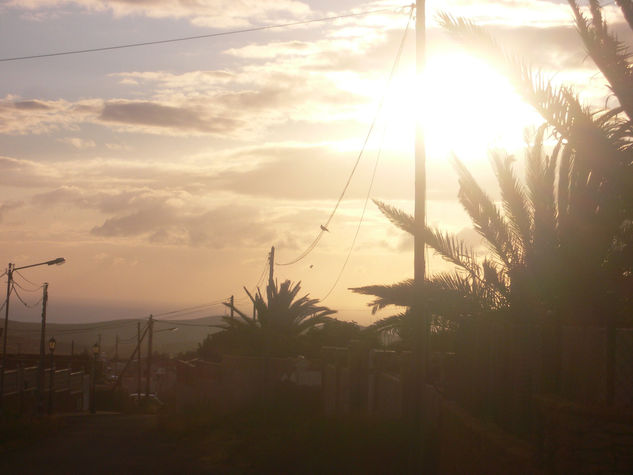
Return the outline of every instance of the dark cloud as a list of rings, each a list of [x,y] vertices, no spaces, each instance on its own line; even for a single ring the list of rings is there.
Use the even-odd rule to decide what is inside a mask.
[[[167,199],[179,196],[174,193],[167,195],[163,192],[142,188],[129,191],[114,191],[110,192],[87,190],[74,186],[62,186],[51,191],[37,194],[32,198],[32,202],[37,205],[46,206],[62,204],[71,204],[78,207],[88,209],[95,209],[110,214],[159,205]]]
[[[34,100],[29,100],[27,101],[22,101],[14,102],[13,105],[16,109],[25,110],[46,110],[51,109],[47,105],[40,101]]]
[[[147,101],[109,102],[105,104],[99,118],[103,121],[154,127],[175,129],[208,133],[224,133],[232,131],[243,124],[239,121],[230,117],[206,117],[204,108],[183,106],[177,107],[169,106]]]
[[[144,237],[149,241],[154,243],[184,245],[200,247],[222,248],[232,246],[265,244],[273,241],[275,235],[273,227],[264,220],[257,209],[243,206],[224,206],[201,212],[194,212],[174,207],[165,203],[137,210],[128,214],[107,219],[102,225],[94,227],[90,232],[94,235],[104,237]]]

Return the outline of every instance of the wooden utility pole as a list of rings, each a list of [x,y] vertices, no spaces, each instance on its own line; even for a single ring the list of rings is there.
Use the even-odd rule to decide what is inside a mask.
[[[415,175],[415,207],[414,216],[415,222],[414,245],[414,281],[416,289],[416,301],[412,309],[416,323],[414,327],[416,343],[413,348],[414,368],[415,376],[413,414],[420,431],[422,448],[428,447],[431,427],[428,421],[422,419],[423,410],[426,393],[425,389],[428,380],[429,330],[429,317],[425,306],[424,283],[426,272],[425,249],[426,207],[426,155],[424,125],[424,118],[427,114],[425,101],[426,87],[425,81],[426,47],[425,0],[416,0],[416,96]],[[423,448],[421,465],[428,456],[427,450]]]
[[[418,344],[414,348],[416,371],[419,386],[417,397],[420,402],[427,380],[429,345],[428,337],[429,329],[429,319],[425,308],[424,283],[426,273],[425,250],[426,206],[426,155],[424,125],[424,118],[426,114],[425,93],[426,37],[425,12],[425,0],[416,0],[416,91],[417,97],[416,110],[415,163],[415,222],[414,245],[414,280],[416,288],[417,301],[413,309],[417,322],[416,340]]]
[[[272,245],[271,250],[269,256],[269,285],[274,285],[274,262],[275,249]]]
[[[137,402],[140,403],[141,385],[142,368],[141,363],[141,323],[139,320],[137,323],[137,349],[138,353],[137,358]]]
[[[426,220],[426,158],[425,139],[423,118],[425,110],[425,105],[422,100],[424,96],[424,80],[426,56],[425,0],[416,0],[416,85],[417,103],[415,147],[415,209],[414,213],[416,230],[414,237],[414,280],[420,287],[424,280],[426,268],[425,257],[425,247],[424,232]]]
[[[148,346],[147,365],[146,386],[146,390],[145,397],[149,397],[150,391],[151,372],[152,354],[153,330],[153,315],[150,315],[148,323]]]
[[[234,318],[234,295],[231,295],[230,300],[230,317],[233,318]]]
[[[43,412],[44,374],[45,354],[46,313],[48,296],[48,283],[44,282],[43,287],[42,310],[41,320],[40,341],[37,387],[38,386],[38,411],[41,415]]]

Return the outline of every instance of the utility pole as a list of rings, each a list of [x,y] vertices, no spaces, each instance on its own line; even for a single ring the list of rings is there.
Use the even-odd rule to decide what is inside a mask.
[[[426,87],[425,83],[426,47],[425,0],[416,0],[416,104],[415,166],[414,257],[414,282],[416,289],[416,301],[413,308],[416,323],[414,327],[416,343],[413,347],[413,368],[415,375],[414,395],[415,399],[413,410],[416,425],[419,429],[422,440],[422,447],[427,447],[430,427],[428,421],[422,419],[423,409],[425,402],[425,389],[428,377],[428,363],[429,343],[428,339],[429,321],[425,303],[424,286],[426,272],[425,251],[426,203],[426,154],[424,126],[425,99]],[[422,460],[428,457],[427,451],[423,449]]]
[[[40,343],[40,351],[38,369],[38,377],[37,381],[38,391],[38,411],[41,415],[43,412],[44,374],[45,354],[46,313],[48,296],[48,283],[44,282],[43,287],[42,310],[41,320]]]
[[[271,250],[269,256],[269,285],[274,285],[274,263],[275,249],[272,245]]]
[[[234,317],[234,295],[231,295],[230,300],[230,316],[232,320]]]
[[[425,247],[424,232],[426,220],[426,155],[423,116],[424,106],[423,102],[424,94],[424,80],[426,57],[425,0],[416,0],[416,88],[418,113],[416,117],[415,160],[415,221],[416,231],[414,235],[414,280],[420,287],[425,277]]]
[[[4,377],[6,366],[6,360],[8,328],[9,305],[13,276],[13,269],[15,265],[9,262],[7,272],[7,287],[5,305],[5,315],[3,331],[3,343],[2,366],[0,369],[0,412],[2,412],[4,395]]]
[[[141,359],[141,323],[139,320],[137,323],[137,347],[138,351],[137,360],[137,401],[140,405],[141,383],[142,372]]]
[[[254,301],[253,303],[253,320],[256,320],[257,318],[256,305]]]
[[[149,398],[150,390],[151,373],[152,353],[153,329],[153,315],[150,315],[148,325],[148,353],[147,360],[146,391],[145,396]]]

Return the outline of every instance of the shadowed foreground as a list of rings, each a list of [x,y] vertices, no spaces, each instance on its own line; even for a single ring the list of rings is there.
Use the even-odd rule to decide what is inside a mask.
[[[199,473],[203,471],[196,463],[197,457],[193,456],[186,448],[178,447],[156,429],[156,417],[151,415],[98,414],[93,416],[85,415],[71,416],[65,417],[60,429],[56,433],[26,447],[3,454],[0,460],[0,473],[24,474],[43,473],[115,473],[119,474],[138,473]]]
[[[254,473],[423,473],[416,465],[419,447],[411,448],[411,431],[406,425],[360,419],[332,420],[298,406],[265,405],[221,413],[209,407],[192,407],[184,411],[169,412],[161,416],[106,414],[71,416],[63,418],[57,428],[38,440],[24,440],[20,448],[0,454],[0,473],[22,474],[49,473],[143,474]]]

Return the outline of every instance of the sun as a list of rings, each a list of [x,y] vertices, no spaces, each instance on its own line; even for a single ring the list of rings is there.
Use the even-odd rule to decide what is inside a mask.
[[[444,160],[452,154],[467,162],[486,161],[490,148],[502,148],[514,154],[525,146],[524,134],[525,128],[537,126],[542,122],[537,113],[521,100],[508,80],[483,61],[462,52],[447,52],[429,57],[423,81],[417,81],[411,69],[396,79],[387,107],[390,111],[390,120],[396,124],[396,130],[412,132],[411,125],[421,116],[424,126],[428,160]],[[394,139],[401,143],[404,137]]]

